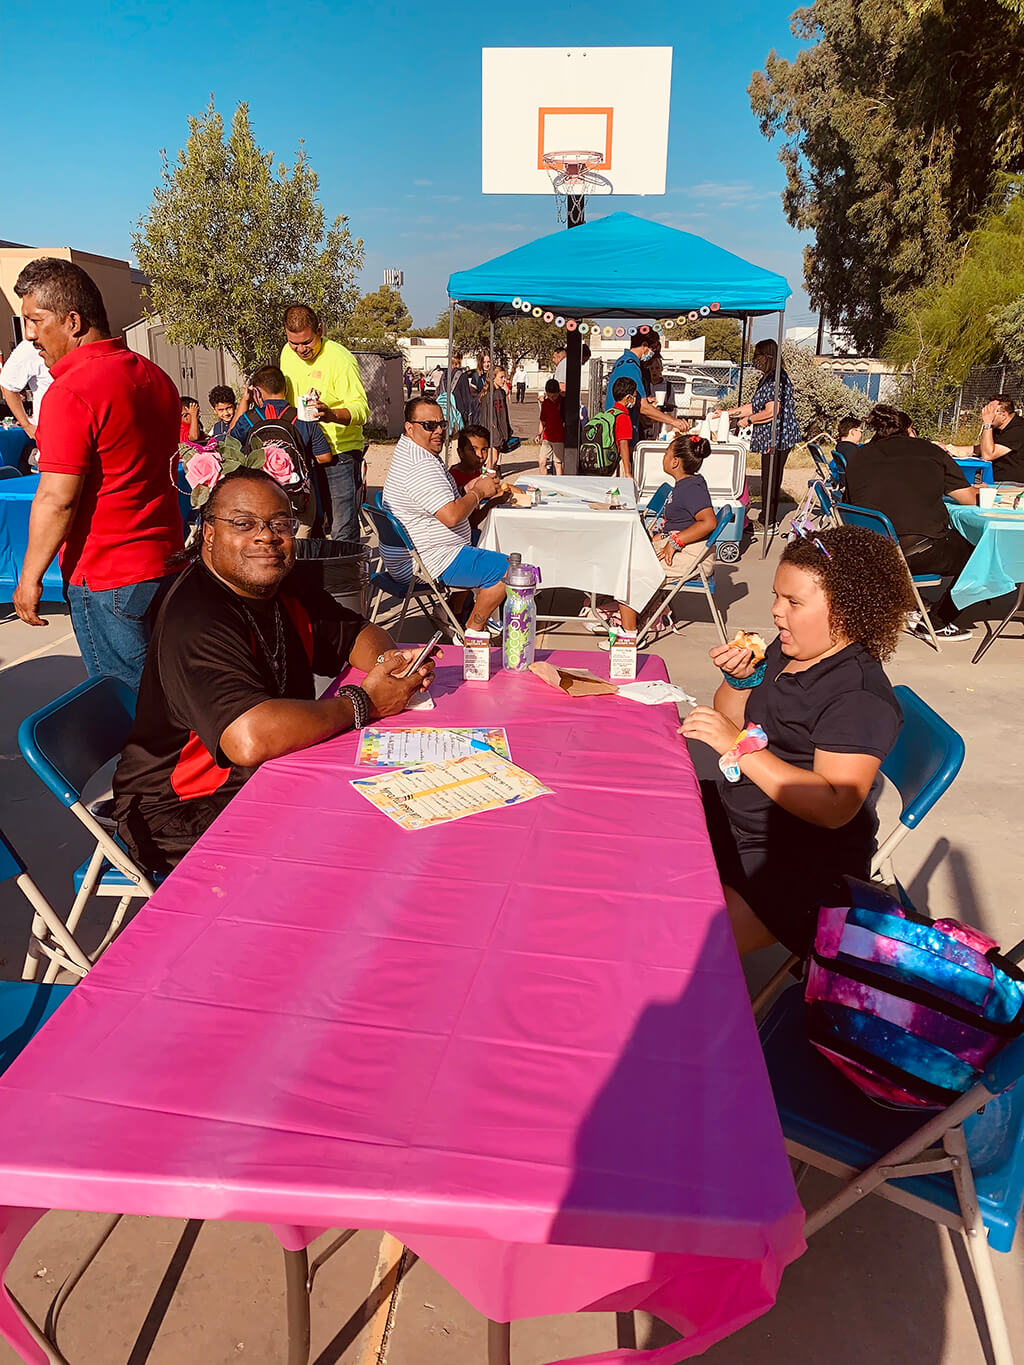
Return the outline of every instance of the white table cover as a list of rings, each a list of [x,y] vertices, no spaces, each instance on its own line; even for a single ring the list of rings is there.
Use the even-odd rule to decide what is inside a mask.
[[[617,487],[626,505],[635,509],[636,492],[633,480],[589,477],[557,477],[524,475],[516,483],[537,486],[547,497],[541,506],[529,508],[495,507],[483,525],[480,546],[506,554],[519,552],[524,562],[540,567],[542,587],[564,587],[608,595],[639,610],[645,607],[665,576],[637,510],[592,510],[586,503],[606,500],[609,490]]]

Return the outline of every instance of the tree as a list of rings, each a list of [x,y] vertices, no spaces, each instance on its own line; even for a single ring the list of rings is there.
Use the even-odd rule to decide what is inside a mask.
[[[518,313],[495,320],[495,361],[503,366],[514,370],[521,360],[532,356],[543,368],[550,365],[553,351],[566,343],[566,332],[540,319]],[[466,357],[487,351],[489,342],[489,320],[471,309],[456,307],[454,318],[454,344]],[[420,334],[434,338],[447,338],[449,328],[449,315],[446,309],[441,312],[436,323]]]
[[[301,146],[290,171],[280,162],[275,173],[272,153],[263,153],[254,140],[246,103],[236,106],[229,137],[212,100],[202,115],[189,117],[189,138],[173,164],[162,151],[162,176],[149,209],[136,226],[132,241],[140,268],[149,278],[148,295],[151,314],[160,314],[171,342],[225,348],[245,373],[277,357],[283,340],[282,315],[287,304],[304,301],[321,314],[330,330],[342,322],[356,298],[353,280],[363,261],[362,241],[351,237],[347,218],[339,215],[328,229],[317,194],[318,180]]]
[[[841,418],[847,416],[865,417],[871,406],[870,400],[859,390],[848,387],[836,376],[816,362],[813,352],[787,341],[783,343],[783,365],[793,384],[795,416],[805,439],[810,439],[824,428],[833,430]],[[735,389],[722,400],[722,407],[731,408],[750,401],[761,379],[760,374],[749,367],[744,372],[742,400]]]
[[[994,8],[990,0],[818,0],[793,15],[793,33],[811,43],[791,63],[772,52],[747,89],[764,136],[783,139],[779,156],[788,177],[782,205],[791,224],[816,236],[805,252],[804,273],[810,299],[865,352],[876,351],[909,294],[950,270],[1002,173],[1024,170],[1024,47],[1018,0]]]
[[[389,286],[385,285],[375,291],[365,294],[356,303],[345,325],[345,338],[354,344],[395,348],[399,336],[408,335],[412,326],[412,320],[400,293]]]
[[[1024,279],[1024,181],[1013,181],[1005,185],[1001,201],[995,204],[969,238],[963,254],[946,278],[919,289],[905,301],[896,323],[885,342],[884,354],[915,378],[926,376],[944,390],[954,390],[962,384],[974,366],[993,363],[1020,353],[1019,327]]]
[[[741,358],[742,344],[742,325],[735,319],[710,317],[697,322],[687,322],[664,336],[663,340],[673,339],[677,340],[705,338],[705,360],[728,360],[738,364]]]

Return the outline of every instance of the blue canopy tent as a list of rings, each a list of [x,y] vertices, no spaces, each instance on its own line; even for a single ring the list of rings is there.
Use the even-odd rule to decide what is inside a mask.
[[[453,273],[449,279],[449,373],[456,303],[489,317],[493,336],[494,319],[518,312],[525,301],[565,318],[668,318],[708,308],[712,316],[744,318],[744,341],[751,317],[779,313],[779,370],[785,306],[791,290],[784,277],[757,266],[696,235],[621,211],[567,230],[556,231],[469,270]],[[778,404],[771,432],[771,463],[774,468]]]

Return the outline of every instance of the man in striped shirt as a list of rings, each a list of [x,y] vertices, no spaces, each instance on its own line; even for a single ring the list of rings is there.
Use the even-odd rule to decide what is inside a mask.
[[[439,406],[432,401],[413,397],[405,406],[405,434],[397,443],[383,491],[384,508],[402,525],[427,570],[446,587],[474,590],[474,601],[466,629],[481,631],[504,602],[508,556],[474,547],[469,517],[486,500],[499,495],[499,481],[486,473],[470,481],[461,493],[441,461],[446,424]],[[400,581],[408,581],[413,571],[408,557],[383,552],[389,572]]]

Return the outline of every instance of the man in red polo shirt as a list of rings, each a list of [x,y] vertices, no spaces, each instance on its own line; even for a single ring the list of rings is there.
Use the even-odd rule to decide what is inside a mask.
[[[172,381],[158,366],[129,350],[123,340],[111,338],[103,300],[92,278],[72,261],[41,257],[23,268],[14,286],[21,301],[24,332],[45,360],[53,378],[37,431],[40,483],[32,505],[28,546],[13,602],[20,618],[32,625],[48,624],[38,614],[43,574],[58,550],[74,631],[89,675],[112,674],[138,688],[151,630],[154,603],[168,575],[168,561],[183,549],[183,526],[170,468],[178,445],[180,399]]]

